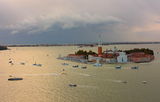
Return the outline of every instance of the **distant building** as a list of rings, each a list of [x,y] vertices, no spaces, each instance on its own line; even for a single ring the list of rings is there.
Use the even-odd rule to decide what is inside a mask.
[[[85,54],[80,55],[76,54],[69,54],[68,56],[64,57],[59,56],[59,58],[67,60],[75,61],[80,62],[86,63],[88,62],[92,63],[93,62],[97,62],[94,64],[99,65],[100,63],[104,64],[102,63],[122,63],[133,62],[138,63],[149,62],[153,60],[154,60],[154,55],[150,54],[147,54],[143,52],[133,52],[129,54],[125,54],[127,53],[120,50],[118,50],[115,46],[113,50],[107,50],[103,52],[102,51],[102,47],[99,43],[98,49],[96,50],[98,50],[98,54],[92,55],[88,55],[88,56]]]
[[[105,62],[108,63],[112,64],[113,63],[117,63],[117,59],[115,58],[105,58]]]
[[[100,45],[98,45],[98,56],[101,57],[102,55],[102,46]]]
[[[111,50],[106,50],[105,52],[104,50],[102,57],[104,62],[107,63],[117,63],[117,56],[119,56],[119,53],[117,53]]]
[[[119,52],[119,56],[117,58],[117,62],[120,63],[127,63],[128,62],[128,58],[125,52]]]
[[[92,62],[96,62],[97,59],[99,59],[99,57],[95,55],[89,55],[88,57],[88,61]]]
[[[129,61],[137,63],[148,62],[152,61],[153,59],[154,61],[154,56],[149,54],[146,54],[142,52],[135,52],[137,53],[132,53],[128,55],[128,57]]]

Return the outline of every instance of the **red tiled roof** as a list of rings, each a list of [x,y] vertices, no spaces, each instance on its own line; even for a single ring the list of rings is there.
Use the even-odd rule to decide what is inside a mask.
[[[135,52],[137,53],[132,53],[127,56],[130,57],[134,57],[138,58],[141,57],[139,58],[144,57],[149,57],[153,56],[153,55],[142,53],[144,52]]]
[[[103,54],[102,57],[105,58],[114,58],[120,55],[117,53],[113,54],[115,53],[105,53],[107,54]]]

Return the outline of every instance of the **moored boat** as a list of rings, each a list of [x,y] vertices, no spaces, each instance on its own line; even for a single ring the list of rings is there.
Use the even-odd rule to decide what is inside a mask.
[[[70,65],[67,63],[62,63],[62,65]]]
[[[87,67],[85,66],[80,67],[83,69],[87,69]]]
[[[23,78],[9,78],[8,81],[14,81],[23,80]]]
[[[75,68],[78,68],[80,66],[77,65],[75,65],[71,67]]]
[[[116,69],[121,69],[121,66],[115,66]]]
[[[131,67],[131,69],[138,69],[140,67],[137,66],[133,66],[135,67]]]
[[[99,63],[95,63],[93,66],[97,67],[101,67],[103,65]]]

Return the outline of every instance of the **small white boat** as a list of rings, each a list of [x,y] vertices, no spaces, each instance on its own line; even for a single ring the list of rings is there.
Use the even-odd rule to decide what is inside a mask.
[[[121,69],[121,66],[115,66],[116,69]]]
[[[100,59],[96,59],[96,62],[93,66],[97,67],[101,67],[103,65],[100,63]]]
[[[97,67],[101,67],[103,65],[99,63],[95,63],[93,66]]]

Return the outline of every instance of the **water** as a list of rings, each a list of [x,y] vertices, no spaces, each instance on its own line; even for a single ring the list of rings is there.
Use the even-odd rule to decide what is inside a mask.
[[[121,64],[106,64],[99,68],[94,67],[91,65],[82,64],[73,62],[58,60],[56,59],[59,54],[64,55],[75,52],[79,48],[71,46],[69,48],[68,46],[60,47],[16,47],[10,48],[11,50],[4,51],[0,51],[0,82],[1,80],[0,89],[0,98],[1,102],[156,102],[160,101],[160,97],[159,96],[160,92],[159,88],[160,84],[160,67],[159,69],[160,61],[160,54],[155,53],[156,58],[153,62],[144,64],[136,64],[134,63],[122,64],[122,69],[118,70],[114,67]],[[152,49],[156,52],[160,51],[160,45],[116,45],[120,49],[129,49],[137,47],[142,48],[148,48]],[[21,81],[7,81],[10,75],[17,77],[22,77],[25,79]],[[83,66],[87,66],[87,69],[80,69],[72,68],[72,66],[77,64]],[[79,49],[91,50],[96,51],[97,47],[85,47]],[[134,70],[130,68],[132,66],[139,66],[139,70]],[[77,87],[70,87],[67,85],[71,83],[77,84]],[[103,46],[103,49],[108,49],[113,48],[113,46]],[[14,66],[8,63],[10,58],[13,60]],[[61,64],[65,62],[70,64],[68,66],[64,66]],[[43,65],[41,67],[32,65],[35,63]],[[143,84],[142,81],[147,81],[147,84]],[[127,81],[127,83],[123,83],[123,81]],[[20,64],[23,62],[25,65]],[[65,69],[65,71],[62,70]]]

